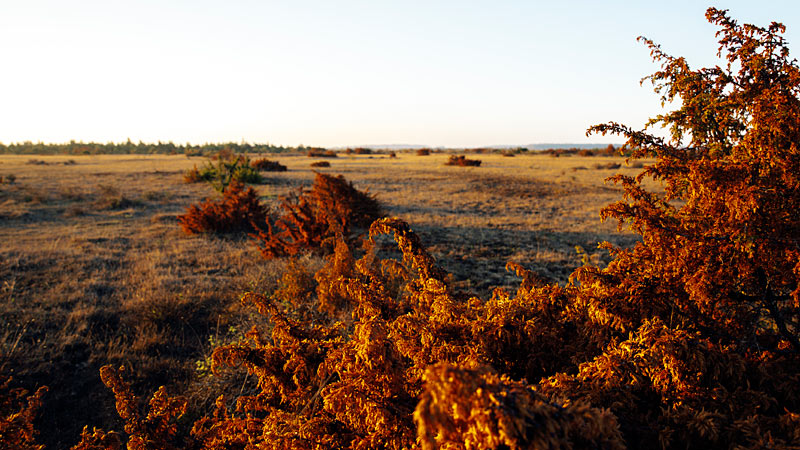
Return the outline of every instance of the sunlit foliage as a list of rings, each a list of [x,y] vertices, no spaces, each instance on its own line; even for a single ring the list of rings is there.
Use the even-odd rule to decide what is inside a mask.
[[[175,425],[186,404],[158,390],[145,416],[117,371],[103,369],[103,380],[114,391],[130,448],[286,449],[659,448],[797,449],[800,442],[800,248],[800,194],[800,114],[800,73],[794,60],[789,60],[779,23],[765,28],[737,24],[723,12],[709,8],[708,19],[720,27],[721,54],[730,63],[724,68],[691,70],[683,59],[670,57],[646,39],[662,69],[649,78],[667,101],[677,101],[679,108],[652,121],[671,130],[666,140],[613,123],[594,127],[592,131],[625,134],[633,158],[656,157],[637,177],[612,177],[625,189],[625,199],[602,211],[642,236],[632,249],[609,248],[614,258],[604,269],[587,265],[575,271],[566,287],[547,283],[516,263],[506,266],[523,279],[515,294],[498,288],[487,301],[456,291],[407,222],[385,218],[372,222],[364,250],[348,244],[349,227],[372,221],[366,214],[348,215],[358,203],[342,204],[343,192],[354,189],[341,178],[318,175],[316,186],[285,206],[284,231],[261,236],[282,244],[264,254],[275,257],[325,242],[333,249],[326,266],[315,273],[312,293],[310,277],[296,266],[274,296],[247,293],[241,301],[269,320],[269,327],[253,327],[242,340],[215,348],[211,359],[214,371],[240,367],[258,380],[256,394],[217,400],[216,410],[181,434]],[[664,193],[645,190],[643,181],[650,176],[665,185]],[[400,258],[385,254],[387,235],[394,239]],[[109,435],[96,429],[83,440],[99,443]]]
[[[229,233],[249,233],[254,232],[259,224],[265,223],[269,209],[260,203],[258,195],[251,187],[246,187],[239,183],[234,183],[222,194],[222,198],[217,200],[209,199],[197,205],[190,205],[185,214],[177,216],[181,227],[187,234],[214,233],[224,234]]]
[[[351,241],[357,229],[366,229],[372,221],[382,216],[380,206],[373,196],[356,189],[341,176],[333,176],[317,173],[311,189],[302,189],[282,201],[280,206],[284,213],[273,222],[269,220],[257,236],[259,248],[266,258],[295,255],[307,251],[319,251],[329,254],[333,249],[336,237],[341,236]]]

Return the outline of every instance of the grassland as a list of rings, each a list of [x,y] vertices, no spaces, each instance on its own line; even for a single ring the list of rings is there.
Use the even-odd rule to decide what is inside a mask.
[[[50,385],[46,409],[39,428],[47,448],[65,448],[75,443],[82,425],[116,428],[113,397],[99,382],[98,367],[108,363],[127,366],[136,391],[145,396],[162,384],[191,396],[194,410],[199,413],[218,394],[209,391],[203,363],[213,343],[237,337],[259,319],[238,305],[238,297],[246,291],[273,292],[288,262],[263,260],[249,239],[184,235],[175,219],[188,205],[217,194],[205,183],[184,184],[183,172],[206,161],[201,157],[120,155],[64,156],[1,155],[0,176],[14,175],[15,180],[0,187],[0,373],[15,376],[15,383],[28,388]],[[315,170],[344,176],[358,188],[375,194],[388,214],[408,221],[459,288],[486,298],[496,286],[514,286],[518,281],[503,269],[507,260],[515,261],[551,280],[565,283],[572,270],[583,262],[575,246],[583,248],[590,263],[603,265],[609,257],[595,247],[602,240],[625,246],[632,244],[634,236],[616,230],[616,224],[598,222],[599,208],[621,198],[621,190],[602,181],[615,172],[637,173],[618,157],[554,157],[543,155],[504,156],[492,154],[469,157],[483,160],[480,167],[446,167],[447,154],[424,156],[401,153],[395,158],[379,155],[351,155],[329,160],[331,167]],[[277,207],[279,197],[310,183],[314,175],[307,156],[281,156],[274,158],[288,167],[288,172],[266,173],[267,183],[256,187],[266,203]],[[318,258],[305,257],[308,266],[321,264]],[[245,388],[247,379],[235,379],[236,385]],[[613,163],[624,163],[620,169],[607,168]]]

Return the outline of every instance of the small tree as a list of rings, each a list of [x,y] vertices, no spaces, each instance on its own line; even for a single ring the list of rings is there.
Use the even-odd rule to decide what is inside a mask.
[[[678,102],[679,108],[651,119],[644,131],[637,131],[614,122],[592,127],[588,132],[621,134],[627,137],[633,158],[654,157],[658,159],[635,178],[617,174],[612,180],[625,188],[625,199],[604,209],[601,216],[615,218],[643,236],[643,241],[632,250],[614,250],[617,259],[605,270],[584,269],[576,276],[584,283],[595,285],[594,296],[621,316],[631,326],[637,326],[645,317],[658,316],[667,323],[697,329],[720,343],[800,353],[800,197],[800,70],[789,52],[783,37],[784,26],[774,22],[766,28],[738,24],[722,10],[708,9],[707,20],[719,26],[719,56],[725,60],[725,66],[692,70],[684,58],[669,56],[651,41],[641,37],[662,69],[648,77],[664,102]],[[647,177],[664,183],[664,193],[647,192],[641,183]],[[646,131],[657,124],[669,130],[669,138],[661,139]]]

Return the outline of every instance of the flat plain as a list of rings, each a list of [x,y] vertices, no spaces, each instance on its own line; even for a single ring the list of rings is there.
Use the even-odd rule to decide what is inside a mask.
[[[212,389],[194,389],[205,374],[205,362],[214,344],[238,337],[259,318],[237,301],[247,291],[274,292],[287,265],[287,260],[264,260],[248,237],[188,236],[181,231],[176,217],[189,205],[218,194],[206,183],[185,184],[183,174],[190,168],[203,165],[207,158],[178,155],[106,155],[56,156],[0,155],[0,176],[14,180],[0,185],[0,371],[28,389],[48,385],[47,408],[39,428],[49,449],[73,446],[83,425],[117,428],[113,397],[100,383],[98,370],[103,364],[125,365],[136,392],[145,397],[161,384],[178,393],[204,392],[204,398],[194,397],[193,406],[198,413],[216,397]],[[599,220],[600,208],[621,199],[622,190],[603,180],[617,172],[633,175],[640,171],[619,157],[479,154],[467,157],[482,160],[481,167],[446,167],[447,153],[424,156],[400,152],[395,159],[382,154],[329,157],[331,168],[310,168],[316,159],[298,155],[266,155],[288,167],[287,172],[265,172],[265,184],[255,186],[263,201],[277,212],[281,197],[312,183],[315,171],[342,175],[357,188],[375,195],[387,214],[407,221],[442,267],[451,274],[454,287],[487,299],[494,287],[514,288],[519,280],[503,269],[507,261],[514,261],[557,283],[566,283],[571,272],[583,263],[604,265],[610,257],[596,246],[601,240],[625,247],[635,243],[635,236]],[[309,267],[318,267],[323,259],[307,255],[300,260]]]

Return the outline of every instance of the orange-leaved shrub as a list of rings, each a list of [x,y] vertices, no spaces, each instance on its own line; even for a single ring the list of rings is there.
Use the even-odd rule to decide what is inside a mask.
[[[356,237],[359,229],[366,229],[370,223],[382,215],[380,205],[374,197],[356,189],[340,175],[334,176],[317,173],[311,189],[302,189],[282,201],[281,207],[285,213],[273,221],[267,221],[265,229],[256,233],[257,244],[265,258],[295,255],[302,252],[311,251],[326,253],[333,251],[335,238],[339,235],[351,241]]]
[[[34,394],[29,394],[26,390],[19,388],[11,388],[10,385],[13,380],[9,377],[4,377],[0,383],[0,448],[26,450],[40,450],[44,446],[36,444],[36,431],[34,427],[34,422],[37,412],[42,407],[42,399],[48,389],[41,387]]]
[[[254,168],[260,171],[267,171],[280,172],[287,171],[287,167],[279,163],[280,162],[270,160],[265,158],[260,158],[262,159],[257,159],[250,162],[250,165]]]
[[[222,198],[217,200],[208,199],[198,205],[190,205],[185,214],[178,216],[179,223],[184,231],[189,234],[210,233],[224,234],[229,233],[250,233],[255,231],[257,226],[267,221],[268,208],[260,203],[258,195],[252,187],[246,187],[240,183],[232,183],[222,194]]]
[[[465,167],[472,166],[480,166],[482,160],[477,160],[469,159],[462,155],[451,155],[444,165],[453,166],[461,166]]]

